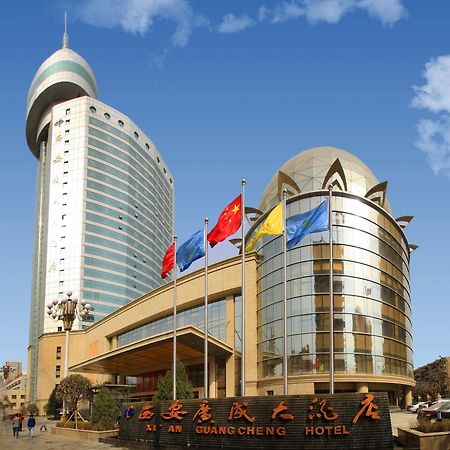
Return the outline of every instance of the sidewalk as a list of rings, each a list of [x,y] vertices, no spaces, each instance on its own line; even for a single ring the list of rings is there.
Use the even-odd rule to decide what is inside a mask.
[[[32,449],[37,450],[108,450],[130,450],[122,448],[114,447],[107,444],[76,440],[58,436],[52,434],[51,429],[57,422],[38,417],[34,438],[28,438],[28,430],[25,426],[18,439],[12,436],[11,422],[7,420],[6,424],[0,424],[0,450],[28,450]],[[40,426],[45,424],[48,431],[40,431]]]

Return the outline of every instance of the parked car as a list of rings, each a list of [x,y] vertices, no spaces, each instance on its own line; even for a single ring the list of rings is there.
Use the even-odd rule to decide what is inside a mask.
[[[406,410],[412,413],[417,413],[419,409],[424,408],[429,406],[428,402],[420,402],[410,405],[407,406]]]
[[[438,411],[440,412],[442,418],[450,418],[450,401],[448,400],[438,402],[431,406],[427,408],[419,409],[418,414],[418,418],[425,419],[433,419],[437,417]]]

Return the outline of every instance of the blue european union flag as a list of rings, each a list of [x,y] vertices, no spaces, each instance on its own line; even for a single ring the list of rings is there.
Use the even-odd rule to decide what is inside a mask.
[[[205,255],[204,244],[204,230],[199,230],[178,248],[176,255],[176,261],[177,265],[181,272],[187,269],[191,264],[191,263]]]
[[[324,231],[328,231],[328,202],[326,199],[317,207],[307,212],[289,217],[286,221],[286,244],[288,249],[295,247],[307,234]]]

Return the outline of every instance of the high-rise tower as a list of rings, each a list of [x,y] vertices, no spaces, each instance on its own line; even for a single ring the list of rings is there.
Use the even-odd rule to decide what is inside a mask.
[[[58,331],[59,323],[54,323],[45,313],[46,301],[61,298],[68,289],[92,305],[91,313],[83,323],[75,322],[74,329],[85,327],[160,284],[159,265],[172,237],[174,187],[172,175],[152,141],[125,115],[98,100],[97,84],[92,69],[82,57],[68,47],[68,37],[65,31],[62,48],[51,55],[39,68],[32,81],[27,100],[26,136],[28,145],[38,162],[36,204],[36,228],[31,297],[29,353],[29,400],[35,402],[38,367],[38,338],[43,333]]]

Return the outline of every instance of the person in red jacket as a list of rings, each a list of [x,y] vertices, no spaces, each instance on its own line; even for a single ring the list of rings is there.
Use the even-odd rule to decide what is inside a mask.
[[[24,416],[23,415],[19,413],[19,417],[18,415],[19,421],[19,431],[22,431],[22,423],[24,419]]]

